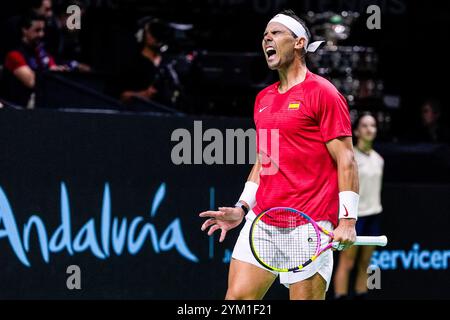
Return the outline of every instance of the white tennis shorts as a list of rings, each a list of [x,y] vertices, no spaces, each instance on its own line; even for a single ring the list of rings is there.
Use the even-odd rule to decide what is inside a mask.
[[[232,254],[232,258],[252,264],[260,268],[267,270],[277,276],[280,275],[280,283],[284,285],[288,288],[290,284],[296,283],[309,278],[318,273],[320,274],[327,283],[326,290],[328,289],[331,279],[333,268],[333,254],[331,250],[328,250],[324,252],[314,261],[300,271],[294,272],[281,272],[281,273],[267,269],[258,262],[253,255],[250,247],[249,236],[251,226],[253,221],[256,216],[252,209],[245,217],[246,221],[244,226],[241,231]],[[318,225],[332,232],[333,228],[332,223],[328,221],[318,221]],[[329,242],[329,237],[322,233],[321,236],[322,246]]]

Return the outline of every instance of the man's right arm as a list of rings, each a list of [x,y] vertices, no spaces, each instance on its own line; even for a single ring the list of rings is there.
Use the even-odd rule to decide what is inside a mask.
[[[33,89],[35,85],[35,74],[33,70],[29,67],[23,55],[18,51],[12,51],[7,54],[5,61],[5,68],[9,70],[12,74],[28,88]]]
[[[16,68],[13,73],[15,77],[21,81],[27,88],[33,89],[35,86],[35,74],[33,70],[27,65],[26,65]]]
[[[247,182],[251,182],[256,184],[259,185],[261,168],[261,164],[259,160],[259,156],[258,158],[257,156],[256,161],[252,168],[248,177]],[[243,199],[239,199],[247,208],[249,211],[251,208],[251,204],[247,203],[248,202]]]

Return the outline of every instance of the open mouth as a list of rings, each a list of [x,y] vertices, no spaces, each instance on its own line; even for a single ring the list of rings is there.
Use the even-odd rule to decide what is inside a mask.
[[[267,47],[265,52],[266,52],[267,57],[270,58],[276,54],[276,50],[272,47]]]

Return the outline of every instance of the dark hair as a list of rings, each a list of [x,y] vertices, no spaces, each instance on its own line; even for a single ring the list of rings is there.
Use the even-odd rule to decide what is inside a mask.
[[[359,113],[356,119],[353,124],[353,131],[357,130],[361,121],[363,117],[368,116],[370,116],[375,119],[376,124],[378,125],[378,122],[374,114],[368,111],[364,111],[360,113]]]
[[[159,19],[155,19],[145,25],[145,30],[151,34],[158,42],[162,42],[166,41],[169,36],[169,30],[166,24],[160,20]]]
[[[294,19],[300,23],[302,25],[306,32],[308,43],[310,43],[311,38],[311,34],[305,22],[301,18],[297,16],[293,10],[289,9],[286,9],[278,13],[281,14],[286,15]],[[306,47],[304,47],[302,51],[302,59],[304,63],[306,55],[307,54]],[[291,31],[292,35],[296,38],[298,37]]]
[[[32,11],[25,14],[21,17],[20,24],[20,28],[29,29],[31,26],[33,21],[46,21],[45,17],[38,15]]]
[[[42,6],[43,0],[28,0],[29,8],[33,9],[37,9],[41,7]]]
[[[140,29],[144,32],[148,32],[149,33],[155,38],[157,42],[165,42],[170,36],[170,32],[169,28],[167,24],[161,20],[157,18],[149,16],[140,19],[137,24],[138,24],[138,28]]]
[[[352,140],[354,145],[356,145],[358,141],[358,137],[356,137],[355,132],[358,128],[363,117],[364,118],[366,116],[370,116],[375,119],[376,126],[378,127],[378,122],[375,116],[372,112],[366,111],[361,111],[363,112],[358,112],[358,113],[357,117],[352,126]]]

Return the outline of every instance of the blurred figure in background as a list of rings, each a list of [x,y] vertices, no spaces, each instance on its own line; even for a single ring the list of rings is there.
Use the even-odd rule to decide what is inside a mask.
[[[2,46],[3,50],[0,54],[0,59],[3,60],[7,52],[16,48],[21,44],[22,34],[21,27],[22,15],[17,15],[10,17],[2,26],[1,31]],[[31,13],[44,19],[47,28],[51,28],[53,24],[53,17],[52,0],[27,0],[27,4],[24,15],[25,14]]]
[[[55,58],[58,64],[67,66],[71,71],[90,72],[91,68],[88,64],[80,62],[83,60],[82,53],[82,48],[80,36],[81,34],[81,30],[67,28],[67,20],[70,16],[67,12],[67,8],[73,5],[78,6],[81,10],[81,17],[83,17],[85,13],[84,4],[77,0],[68,0],[56,5],[54,11],[54,17],[51,24],[47,26],[46,31],[45,41],[47,49]]]
[[[133,98],[138,97],[144,99],[153,99],[157,93],[157,89],[154,85],[162,59],[161,50],[162,40],[166,34],[164,26],[159,20],[154,19],[143,23],[142,27],[136,34],[137,41],[141,46],[141,50],[132,62],[123,78],[122,88],[124,89],[120,96],[121,101],[127,103],[131,103]]]
[[[127,68],[127,71],[121,76],[120,91],[120,97],[121,101],[127,104],[132,104],[135,99],[140,99],[148,101],[152,100],[168,106],[175,106],[181,91],[181,85],[178,72],[174,68],[174,60],[170,58],[166,53],[168,49],[168,42],[171,36],[171,29],[167,24],[156,18],[148,17],[141,20],[139,23],[141,27],[136,34],[136,38],[140,46],[140,50]]]
[[[381,197],[382,178],[383,174],[384,162],[383,158],[373,149],[373,143],[377,134],[377,123],[375,118],[369,113],[363,113],[356,121],[354,127],[354,135],[357,140],[354,152],[356,161],[358,165],[360,193],[358,216],[356,227],[357,235],[372,236],[379,236],[381,233],[381,228],[380,213],[382,212]],[[367,295],[368,290],[367,285],[367,271],[373,251],[376,250],[374,246],[354,246],[349,249],[340,253],[339,260],[334,281],[335,299],[347,299],[349,296],[349,277],[356,264],[355,299],[364,299]]]
[[[421,110],[421,125],[417,133],[417,141],[421,142],[434,143],[444,143],[449,141],[449,133],[448,128],[445,127],[442,122],[442,110],[441,103],[437,100],[433,99],[429,99],[422,105]]]
[[[22,35],[20,44],[14,49],[7,53],[4,64],[4,71],[3,88],[2,96],[6,99],[21,106],[32,106],[30,99],[35,88],[36,74],[38,72],[50,70],[57,71],[64,71],[67,69],[63,66],[58,66],[55,62],[54,58],[46,51],[43,40],[45,33],[45,18],[34,13],[30,13],[22,17],[20,27]]]
[[[31,0],[30,2],[30,6],[32,10],[33,10],[35,14],[43,17],[48,20],[52,18],[53,17],[52,0]]]

